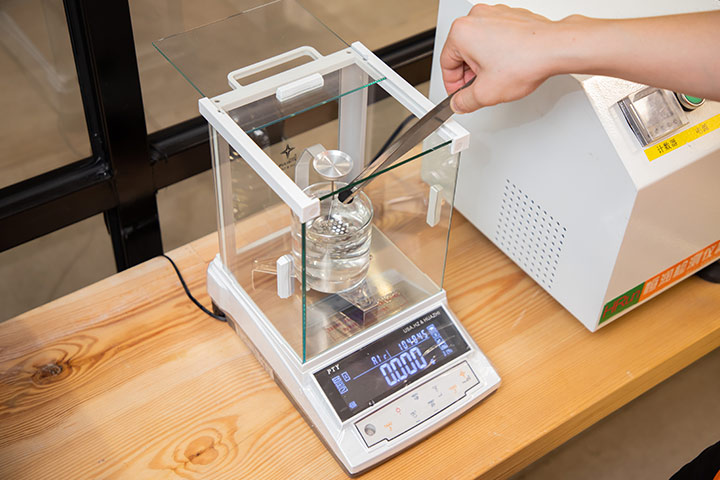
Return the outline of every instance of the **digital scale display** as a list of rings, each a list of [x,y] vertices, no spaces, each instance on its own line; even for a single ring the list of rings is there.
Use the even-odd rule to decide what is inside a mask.
[[[333,364],[315,373],[315,377],[341,420],[344,421],[364,410],[397,391],[466,352],[470,349],[443,308],[438,308],[373,342]]]

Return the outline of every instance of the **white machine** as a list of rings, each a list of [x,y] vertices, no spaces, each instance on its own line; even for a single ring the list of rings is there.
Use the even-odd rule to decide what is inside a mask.
[[[720,103],[607,77],[566,75],[553,77],[525,99],[454,117],[471,133],[471,146],[462,156],[455,206],[482,232],[591,331],[595,331],[720,257],[720,205],[718,194],[720,175]],[[525,8],[556,20],[574,13],[603,18],[635,17],[718,9],[716,0],[636,2],[597,0],[586,2],[538,2],[518,0],[502,3]],[[474,2],[469,0],[440,0],[430,94],[431,100],[440,101],[445,95],[438,59],[453,20],[468,13]],[[714,45],[701,45],[697,48],[718,48]]]
[[[453,121],[447,122],[398,163],[374,173],[374,179],[347,206],[336,199],[338,193],[362,182],[349,183],[371,162],[393,128],[410,113],[420,117],[434,105],[359,43],[346,45],[293,0],[276,1],[225,20],[158,41],[155,45],[202,95],[200,111],[209,124],[218,211],[220,253],[208,268],[208,290],[216,309],[225,313],[230,323],[349,474],[354,475],[375,466],[455,419],[497,388],[500,378],[449,308],[442,285],[459,155],[468,145],[468,133]]]

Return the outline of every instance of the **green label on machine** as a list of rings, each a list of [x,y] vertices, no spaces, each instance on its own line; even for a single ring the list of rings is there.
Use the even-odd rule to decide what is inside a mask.
[[[605,305],[601,316],[599,324],[603,323],[610,318],[630,307],[634,305],[639,301],[645,282],[644,282],[610,301]]]

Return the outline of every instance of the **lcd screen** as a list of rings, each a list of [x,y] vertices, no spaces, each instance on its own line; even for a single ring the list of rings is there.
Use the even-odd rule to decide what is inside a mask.
[[[445,310],[438,308],[403,326],[315,373],[315,377],[335,410],[342,421],[346,420],[450,361],[468,351],[469,347],[453,324]]]

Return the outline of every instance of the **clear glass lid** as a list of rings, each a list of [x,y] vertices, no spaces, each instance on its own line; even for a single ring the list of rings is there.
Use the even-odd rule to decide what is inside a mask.
[[[348,48],[347,44],[295,0],[276,0],[242,12],[222,20],[157,40],[152,44],[202,96],[211,98],[229,90],[226,74],[305,47],[312,47],[303,54],[275,66],[283,70],[311,61],[313,54],[326,55]],[[264,69],[260,74],[245,76],[243,84],[252,83],[277,73],[271,69]]]

